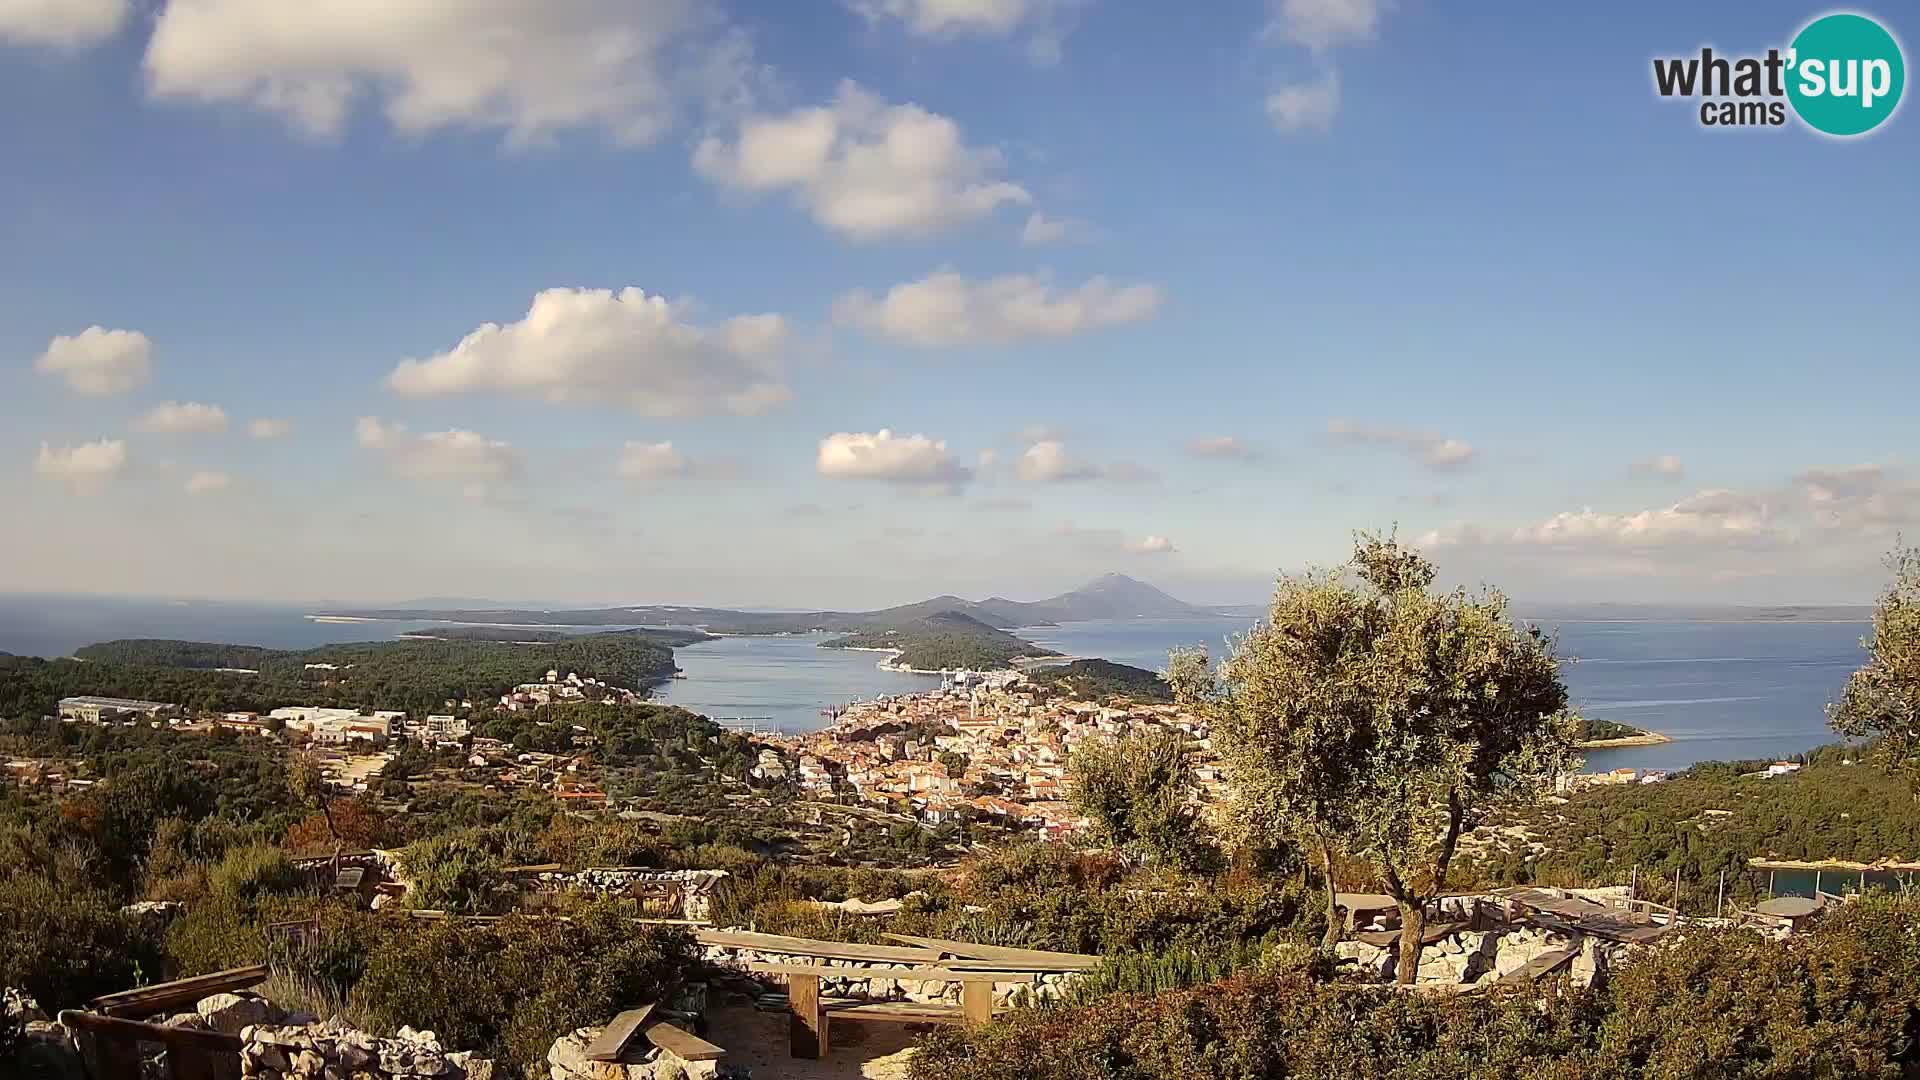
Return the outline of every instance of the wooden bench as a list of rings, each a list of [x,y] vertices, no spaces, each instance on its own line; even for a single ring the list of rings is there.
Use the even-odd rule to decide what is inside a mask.
[[[588,1061],[616,1064],[640,1064],[646,1055],[635,1046],[636,1035],[643,1038],[653,1047],[663,1049],[686,1061],[717,1061],[725,1056],[724,1049],[659,1018],[651,1016],[654,1006],[650,1004],[618,1014],[583,1052]]]
[[[830,1022],[833,1018],[908,1023],[978,1024],[990,1021],[994,1010],[993,989],[997,982],[1029,982],[1033,974],[1002,971],[962,971],[941,967],[881,968],[755,963],[748,965],[753,973],[784,976],[788,988],[790,1051],[794,1058],[815,1059],[830,1053]],[[834,978],[875,979],[962,984],[961,1002],[958,1007],[941,1003],[904,1002],[876,1002],[823,998],[820,980]]]

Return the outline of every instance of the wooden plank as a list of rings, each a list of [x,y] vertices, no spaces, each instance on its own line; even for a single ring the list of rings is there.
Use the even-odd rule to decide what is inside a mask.
[[[790,1018],[789,1027],[790,1056],[800,1059],[818,1059],[830,1052],[826,1015],[822,1007],[818,977],[797,975],[789,978],[788,989]]]
[[[943,967],[882,968],[766,963],[748,964],[748,970],[755,973],[826,978],[877,979],[893,979],[911,981],[934,981],[992,985],[996,982],[1031,982],[1029,974],[1017,975],[1001,971],[958,971]]]
[[[176,1010],[210,995],[249,988],[265,981],[269,975],[268,965],[255,965],[99,996],[89,1003],[92,1010],[123,1019],[139,1019]]]
[[[647,1004],[638,1009],[628,1010],[617,1015],[585,1049],[584,1055],[589,1061],[606,1062],[617,1062],[631,1039],[648,1019],[653,1009],[654,1004]]]
[[[666,1050],[687,1061],[708,1061],[719,1060],[725,1056],[726,1050],[668,1022],[656,1020],[644,1028],[643,1035],[653,1045]]]
[[[1563,948],[1539,954],[1525,964],[1497,980],[1501,984],[1517,984],[1536,981],[1570,962],[1578,953],[1578,948]]]
[[[802,955],[824,958],[903,963],[937,963],[941,958],[939,952],[933,949],[870,945],[826,941],[740,931],[695,930],[694,935],[699,944],[791,955]]]
[[[1021,972],[1031,974],[1058,973],[1088,971],[1098,966],[1099,958],[1089,958],[1092,962],[1083,960],[1067,961],[1029,961],[1018,962],[970,959],[951,959],[942,961],[941,966],[954,971],[993,972]]]
[[[198,1029],[169,1027],[75,1010],[63,1010],[58,1017],[61,1023],[70,1029],[88,1032],[104,1041],[115,1041],[127,1043],[148,1042],[160,1043],[170,1050],[177,1048],[229,1053],[237,1056],[243,1044],[237,1035]]]
[[[853,1002],[830,1005],[826,1010],[830,1020],[853,1019],[910,1023],[935,1023],[958,1024],[965,1022],[965,1013],[959,1006],[900,1001],[896,1002]]]
[[[962,1009],[966,1022],[970,1025],[980,1025],[991,1021],[994,1007],[993,990],[991,984],[967,983],[962,987]]]
[[[1018,967],[1026,966],[1028,970],[1085,970],[1097,965],[1100,957],[1085,954],[996,946],[942,939],[886,933],[881,936],[911,945],[933,950],[967,960],[1000,962]]]

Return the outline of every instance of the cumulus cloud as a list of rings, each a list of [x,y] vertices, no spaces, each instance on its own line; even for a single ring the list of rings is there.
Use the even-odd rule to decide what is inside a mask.
[[[227,414],[221,406],[190,402],[168,401],[156,406],[135,422],[136,429],[144,432],[163,434],[216,433],[226,431],[228,424]]]
[[[524,470],[521,452],[504,441],[492,440],[470,430],[456,429],[414,435],[402,425],[386,424],[371,416],[359,418],[355,436],[360,447],[381,453],[393,475],[424,482],[455,484],[469,497],[485,497],[503,485],[516,481]]]
[[[406,3],[311,3],[304,0],[173,0],[161,9],[144,61],[148,86],[154,97],[242,104],[280,115],[299,130],[318,137],[337,137],[360,102],[376,103],[394,129],[413,136],[445,128],[500,130],[520,145],[569,130],[597,130],[618,145],[647,144],[671,128],[687,103],[733,100],[744,94],[751,64],[744,37],[697,0],[416,0]]]
[[[1062,41],[1071,26],[1073,15],[1084,0],[845,0],[848,8],[871,23],[894,21],[915,36],[941,41],[965,36],[1008,38],[1020,33],[1028,34],[1027,49],[1030,58],[1037,64],[1050,64],[1059,61]]]
[[[248,423],[247,432],[252,439],[267,440],[282,438],[291,433],[293,426],[292,420],[284,418],[258,418]]]
[[[1705,490],[1669,506],[1624,513],[1601,512],[1590,508],[1558,513],[1543,520],[1504,530],[1486,530],[1469,526],[1432,531],[1417,540],[1422,546],[1499,545],[1566,548],[1583,547],[1748,546],[1783,540],[1781,524],[1772,505],[1758,496],[1721,489]]]
[[[1039,211],[1033,211],[1022,228],[1020,243],[1027,247],[1042,247],[1074,242],[1085,238],[1088,231],[1086,223],[1075,219],[1051,217]]]
[[[1144,321],[1155,316],[1163,298],[1159,287],[1145,284],[1120,286],[1099,275],[1072,289],[1056,289],[1045,276],[1015,274],[974,281],[952,271],[939,271],[919,280],[894,286],[881,298],[859,289],[844,295],[833,306],[836,321],[899,343],[923,348],[1009,344],[1027,340],[1064,338],[1085,332]]]
[[[146,382],[151,370],[151,341],[139,331],[111,330],[95,325],[74,336],[56,336],[35,362],[38,373],[62,377],[72,391],[89,396],[106,396],[124,393]]]
[[[1370,425],[1342,417],[1328,421],[1326,433],[1335,440],[1352,444],[1392,449],[1404,453],[1431,469],[1440,470],[1464,467],[1474,459],[1475,451],[1471,445],[1461,440],[1423,431]]]
[[[78,49],[100,43],[118,32],[132,11],[131,0],[0,0],[0,43],[68,49]]]
[[[1066,483],[1095,480],[1105,480],[1120,483],[1146,483],[1158,478],[1150,469],[1133,462],[1119,462],[1103,465],[1070,453],[1062,441],[1049,439],[1033,443],[1014,462],[1014,472],[1019,479],[1032,483]]]
[[[789,329],[783,317],[771,314],[739,316],[709,328],[686,322],[684,306],[630,287],[617,293],[603,289],[549,289],[536,294],[525,319],[503,326],[489,322],[473,331],[450,350],[427,358],[405,360],[387,378],[389,388],[406,396],[425,396],[485,391],[532,397],[555,403],[621,404],[647,416],[668,417],[724,413],[754,416],[789,399],[781,358]]]
[[[1128,550],[1141,554],[1161,554],[1174,552],[1176,548],[1172,541],[1163,536],[1150,534],[1128,544]]]
[[[1259,457],[1258,451],[1241,438],[1230,435],[1196,437],[1186,445],[1187,452],[1192,456],[1209,459],[1251,461]]]
[[[901,486],[956,492],[972,479],[972,470],[960,464],[945,442],[922,435],[896,435],[887,428],[874,433],[835,433],[820,440],[816,461],[817,473],[828,478],[878,481]]]
[[[1341,84],[1331,53],[1335,48],[1368,43],[1376,39],[1387,0],[1269,0],[1270,18],[1261,36],[1268,40],[1278,40],[1310,51],[1320,72],[1316,77],[1280,85],[1267,96],[1265,106],[1270,122],[1281,134],[1329,130],[1341,104]]]
[[[75,494],[84,495],[98,494],[126,469],[128,458],[124,440],[103,440],[72,446],[54,447],[43,441],[35,462],[35,473],[63,483]]]
[[[1000,178],[1004,163],[997,149],[968,145],[955,121],[912,104],[893,105],[847,80],[831,104],[745,118],[731,139],[713,136],[700,141],[693,158],[698,173],[724,188],[752,194],[787,192],[824,227],[856,240],[931,234],[984,218],[1004,206],[1030,204],[1031,196],[1022,186]]]
[[[1685,475],[1685,465],[1677,455],[1665,454],[1632,463],[1629,471],[1635,475],[1677,479]]]
[[[616,466],[616,473],[624,479],[646,483],[654,483],[686,476],[692,471],[692,462],[669,441],[654,443],[629,441],[624,445]]]
[[[1279,86],[1265,99],[1265,108],[1269,121],[1277,131],[1290,134],[1306,131],[1324,132],[1330,129],[1340,102],[1340,87],[1337,73],[1329,68],[1316,79]]]
[[[1377,36],[1385,0],[1270,0],[1270,21],[1266,29],[1267,34],[1313,50],[1324,50],[1335,46],[1370,42]]]
[[[226,472],[204,470],[193,473],[186,483],[185,490],[190,495],[198,495],[214,493],[225,489],[230,486],[231,478]]]

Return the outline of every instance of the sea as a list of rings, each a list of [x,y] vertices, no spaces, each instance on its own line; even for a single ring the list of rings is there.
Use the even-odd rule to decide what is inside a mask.
[[[1588,752],[1590,771],[1626,767],[1677,770],[1703,760],[1784,758],[1837,740],[1826,724],[1825,709],[1864,659],[1865,622],[1576,621],[1554,622],[1572,700],[1587,715],[1664,733],[1672,743]],[[818,649],[822,634],[774,637],[724,637],[675,650],[684,675],[659,689],[655,697],[713,717],[795,732],[823,726],[826,711],[856,700],[917,692],[939,685],[936,677],[881,670],[879,653]],[[199,602],[0,595],[0,652],[61,657],[91,642],[128,637],[157,637],[300,648],[353,641],[382,640],[444,624],[424,622],[318,623],[297,609]],[[1159,670],[1173,647],[1199,644],[1222,656],[1233,636],[1253,625],[1249,618],[1090,620],[1020,631],[1032,641],[1058,651]]]

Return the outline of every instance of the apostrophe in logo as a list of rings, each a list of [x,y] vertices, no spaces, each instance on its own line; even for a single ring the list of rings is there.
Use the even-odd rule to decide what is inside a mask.
[[[1795,37],[1787,54],[1789,99],[1800,120],[1824,134],[1843,137],[1863,134],[1876,128],[1895,112],[1904,88],[1904,59],[1898,43],[1887,30],[1871,18],[1851,13],[1828,14],[1810,23]]]
[[[1769,48],[1763,56],[1723,56],[1704,46],[1696,56],[1653,59],[1654,88],[1661,97],[1697,98],[1699,122],[1706,127],[1777,127],[1786,125],[1790,112],[1815,131],[1841,138],[1862,135],[1877,128],[1895,113],[1905,86],[1904,59],[1898,42],[1880,23],[1862,14],[1838,12],[1820,16],[1804,26],[1785,49]]]

